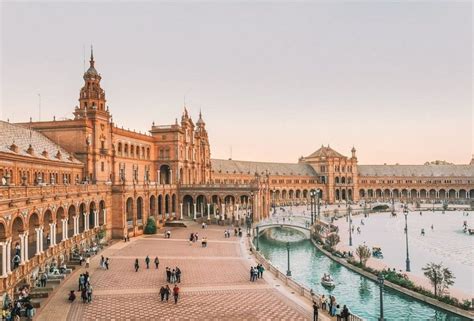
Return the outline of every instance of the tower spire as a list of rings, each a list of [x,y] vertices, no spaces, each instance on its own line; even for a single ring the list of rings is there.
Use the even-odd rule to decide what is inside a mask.
[[[93,53],[93,47],[91,44],[91,48],[90,63],[90,67],[94,67],[94,62],[95,64]]]

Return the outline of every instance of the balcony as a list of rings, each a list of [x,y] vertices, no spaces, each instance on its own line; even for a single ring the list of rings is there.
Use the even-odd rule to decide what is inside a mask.
[[[0,186],[0,200],[16,199],[25,198],[35,198],[50,197],[58,195],[63,195],[83,193],[92,193],[105,192],[111,188],[105,185],[92,185],[84,184],[86,185],[79,184],[81,185],[59,185],[37,186]]]

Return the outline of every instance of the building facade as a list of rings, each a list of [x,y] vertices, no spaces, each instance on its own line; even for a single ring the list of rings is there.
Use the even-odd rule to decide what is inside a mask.
[[[106,95],[101,83],[102,78],[96,69],[94,57],[91,52],[90,66],[83,76],[84,84],[79,93],[79,103],[73,111],[74,119],[11,124],[0,122],[0,269],[0,291],[11,290],[19,283],[32,283],[42,269],[54,262],[67,261],[73,250],[88,247],[100,235],[106,238],[120,238],[142,234],[148,217],[154,217],[160,227],[170,220],[189,219],[233,222],[241,224],[246,216],[256,221],[269,215],[272,206],[308,204],[311,190],[319,190],[321,201],[329,204],[345,202],[401,200],[467,202],[474,197],[474,161],[465,165],[358,165],[355,147],[351,151],[351,157],[344,156],[328,146],[324,146],[295,163],[273,163],[212,159],[210,141],[201,112],[195,124],[185,106],[180,120],[170,125],[153,125],[147,134],[123,129],[115,124],[106,102]],[[17,254],[20,262],[12,262]]]

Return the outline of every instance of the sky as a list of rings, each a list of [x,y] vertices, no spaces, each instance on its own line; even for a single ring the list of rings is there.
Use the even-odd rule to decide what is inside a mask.
[[[84,50],[88,60],[90,44],[94,45],[96,68],[101,74],[109,108],[117,125],[143,132],[149,130],[153,121],[157,124],[170,124],[181,117],[184,102],[195,121],[201,109],[209,133],[212,157],[259,161],[296,162],[300,156],[307,156],[324,144],[348,156],[355,145],[360,164],[421,164],[427,161],[442,160],[462,164],[468,163],[474,150],[473,128],[474,118],[472,99],[472,2],[338,2],[156,2],[1,2],[0,119],[16,122],[39,118],[39,93],[41,97],[41,120],[71,118],[83,82]]]

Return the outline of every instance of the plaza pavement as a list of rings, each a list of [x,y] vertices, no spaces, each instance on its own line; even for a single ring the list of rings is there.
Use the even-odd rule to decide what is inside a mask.
[[[211,226],[203,230],[196,223],[187,228],[172,228],[171,239],[166,239],[160,234],[135,238],[126,243],[121,241],[114,244],[92,259],[89,271],[94,292],[92,304],[83,304],[79,298],[72,304],[67,301],[69,291],[78,287],[78,275],[86,270],[81,268],[65,281],[39,312],[36,319],[41,321],[88,320],[224,320],[312,320],[312,308],[309,301],[295,293],[266,271],[263,278],[253,283],[249,281],[249,267],[256,264],[249,252],[246,237],[224,238],[224,227]],[[165,266],[178,267],[182,270],[182,281],[179,285],[181,294],[178,304],[160,302],[159,288],[166,283]],[[188,240],[190,232],[198,232],[200,240],[205,235],[208,239],[208,248],[202,248],[200,241],[190,246]],[[99,268],[100,254],[110,258],[110,270],[106,271]],[[159,256],[160,262],[159,270],[155,269],[153,262],[155,256]],[[140,262],[140,271],[134,272],[134,261],[137,257]],[[151,262],[149,271],[144,262],[146,254],[150,256]],[[320,316],[320,320],[327,320],[325,316]]]

